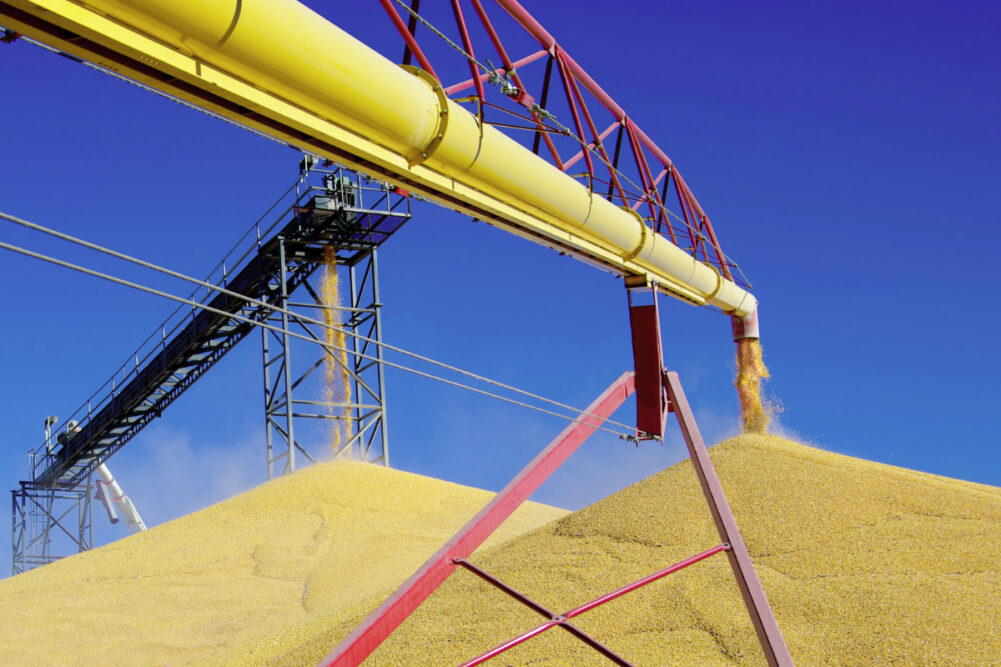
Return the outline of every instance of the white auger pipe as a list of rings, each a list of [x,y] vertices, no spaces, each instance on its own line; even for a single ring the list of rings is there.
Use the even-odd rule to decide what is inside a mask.
[[[98,498],[102,500],[112,523],[117,523],[118,519],[114,509],[116,505],[121,511],[131,532],[136,533],[148,530],[132,502],[125,494],[118,482],[114,478],[106,465],[102,463],[96,469],[101,479],[98,483]]]

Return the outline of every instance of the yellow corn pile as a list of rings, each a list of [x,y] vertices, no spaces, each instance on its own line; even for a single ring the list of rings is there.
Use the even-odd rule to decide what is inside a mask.
[[[0,583],[6,616],[0,626],[0,662],[19,664],[315,664],[363,618],[487,497],[482,492],[361,463],[333,463],[310,468],[151,531]],[[793,657],[800,664],[1001,664],[1001,490],[850,458],[769,436],[743,435],[709,450]],[[719,543],[690,463],[684,462],[599,502],[474,556],[473,562],[558,613]],[[763,662],[725,556],[718,555],[577,618],[578,625],[637,665],[704,665]],[[367,661],[367,665],[450,665],[467,659],[537,624],[541,618],[465,571],[459,571]],[[555,628],[496,660],[499,665],[603,665],[609,663],[567,633]],[[523,515],[520,529],[536,526],[560,512],[536,506]]]
[[[743,435],[709,450],[793,657],[798,665],[908,664],[1001,664],[1001,489],[958,481],[846,457],[768,436]],[[473,561],[557,614],[719,543],[691,465],[686,461]],[[703,665],[764,662],[725,557],[720,554],[577,618],[580,627],[637,665]],[[373,665],[456,665],[538,624],[542,618],[465,572],[459,572],[368,661]],[[502,665],[607,665],[607,661],[567,633],[555,628],[496,659]]]
[[[323,311],[325,324],[324,335],[329,352],[325,355],[324,373],[325,377],[324,389],[326,402],[330,403],[336,400],[343,403],[350,403],[352,394],[349,373],[348,375],[347,343],[338,309],[340,305],[336,253],[335,247],[325,247],[324,252],[324,269],[321,282],[321,298],[325,307]],[[345,407],[337,416],[342,418],[334,422],[332,437],[332,447],[334,456],[351,456],[351,450],[346,445],[350,433],[349,410]]]
[[[762,379],[769,377],[769,372],[763,361],[762,349],[759,339],[746,338],[737,341],[737,377],[735,382],[741,407],[744,432],[765,434],[770,420],[770,416],[762,401],[760,393],[760,384]]]
[[[154,665],[203,664],[214,656],[236,651],[254,663],[252,646],[271,654],[284,642],[297,641],[296,627],[319,616],[334,622],[366,612],[405,579],[491,498],[488,492],[366,463],[336,461],[319,464],[263,485],[224,502],[128,538],[0,582],[0,665]],[[534,503],[521,507],[489,541],[493,545],[565,515],[566,511]]]

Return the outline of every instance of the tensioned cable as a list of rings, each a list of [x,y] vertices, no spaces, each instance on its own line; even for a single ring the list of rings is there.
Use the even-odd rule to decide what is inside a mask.
[[[286,309],[172,270],[43,226],[0,211],[0,218],[19,225],[81,246],[196,285],[209,290],[237,298],[251,304],[291,316],[322,328],[332,330],[404,355],[415,359],[522,395],[579,414],[590,416],[598,416],[575,407],[507,384],[399,347],[368,337],[356,332]],[[627,429],[634,429],[631,425],[605,418],[605,422]]]
[[[452,386],[463,389],[574,423],[588,425],[595,429],[604,431],[625,439],[634,437],[632,433],[623,433],[576,418],[533,405],[403,365],[325,342],[229,312],[189,299],[181,297],[75,264],[0,241],[0,248],[54,264],[69,269],[200,309],[308,342],[321,345],[327,351],[333,350],[346,353]],[[592,417],[601,418],[600,416],[580,411]],[[241,299],[246,299],[244,295],[239,295]],[[353,332],[344,332],[349,336]]]

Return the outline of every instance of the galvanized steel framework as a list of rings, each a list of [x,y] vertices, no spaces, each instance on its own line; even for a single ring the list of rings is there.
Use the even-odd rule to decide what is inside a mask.
[[[256,323],[280,323],[279,341],[288,342],[290,333],[305,330],[319,343],[324,337],[302,319],[324,309],[308,280],[323,261],[323,248],[334,247],[350,276],[350,305],[344,308],[346,330],[381,342],[376,249],[410,218],[410,198],[390,186],[341,169],[316,169],[311,155],[302,163],[303,176],[266,215],[273,214],[270,224],[255,223],[205,281],[227,289],[227,293],[200,287],[191,295],[207,308],[179,307],[86,402],[58,427],[66,435],[56,440],[47,435],[44,443],[29,452],[29,478],[12,491],[12,561],[15,574],[92,547],[90,478],[93,471],[140,432],[252,330]],[[294,418],[339,419],[338,411],[345,409],[351,437],[346,443],[360,459],[388,464],[381,347],[374,342],[349,342],[349,371],[357,400],[349,405],[334,405],[308,396],[302,384],[324,360],[320,346],[304,343],[296,349],[321,359],[295,377],[286,361],[290,345],[270,346],[265,328],[264,347],[268,477],[294,470],[294,449],[291,424]],[[287,382],[277,385],[268,378],[277,357]],[[288,298],[300,288],[312,297],[312,303],[290,302]],[[273,307],[287,307],[301,314],[277,314]],[[307,179],[322,179],[323,185],[309,185]],[[284,415],[288,431],[279,427]],[[302,307],[315,310],[306,316]],[[314,449],[311,460],[322,454]],[[285,409],[287,399],[294,410]]]
[[[389,466],[389,449],[386,413],[381,320],[381,303],[379,298],[377,246],[371,243],[356,243],[352,246],[338,247],[338,266],[346,267],[349,284],[347,305],[335,308],[323,302],[320,291],[307,280],[302,284],[300,294],[310,301],[295,301],[292,294],[282,293],[278,305],[285,310],[273,313],[265,320],[280,330],[262,328],[267,463],[269,479],[295,471],[297,455],[311,463],[331,457],[332,430],[343,428],[345,435],[334,454]],[[327,364],[333,364],[337,373],[345,373],[351,388],[352,401],[336,400],[331,397],[318,398],[316,390],[303,390],[302,385],[322,374]],[[322,328],[297,316],[297,312],[322,321],[324,310],[334,310],[335,318],[348,333],[345,367],[336,351],[322,348],[320,344],[325,340]],[[312,437],[313,447],[305,446],[306,439],[296,436],[296,423],[302,424],[304,420],[316,420],[327,423],[326,437]],[[280,238],[277,249],[281,277],[294,269],[295,259],[291,257],[286,242]],[[295,330],[315,340],[317,345],[309,345],[288,335]]]
[[[91,501],[95,487],[88,482],[80,484],[61,486],[52,486],[25,484],[19,489],[12,491],[12,574],[18,574],[55,561],[67,556],[90,549],[93,545],[92,514]]]

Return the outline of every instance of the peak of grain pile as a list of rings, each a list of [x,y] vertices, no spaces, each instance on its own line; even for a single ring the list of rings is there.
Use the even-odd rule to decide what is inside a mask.
[[[111,664],[316,664],[487,497],[486,493],[363,464],[341,463],[311,468],[160,528],[0,583],[8,614],[0,632],[0,643],[13,663],[104,662]],[[800,664],[993,664],[1001,661],[1001,490],[850,458],[768,436],[743,435],[709,450],[793,657]],[[560,612],[719,543],[690,464],[686,461],[583,509],[473,556],[472,561],[554,611]],[[725,558],[721,554],[576,618],[574,623],[638,665],[761,664],[760,651]],[[539,623],[541,618],[466,572],[458,571],[364,664],[369,665],[455,665]],[[607,661],[557,628],[510,651],[499,665],[605,665]],[[537,526],[560,512],[535,506],[518,528]]]

